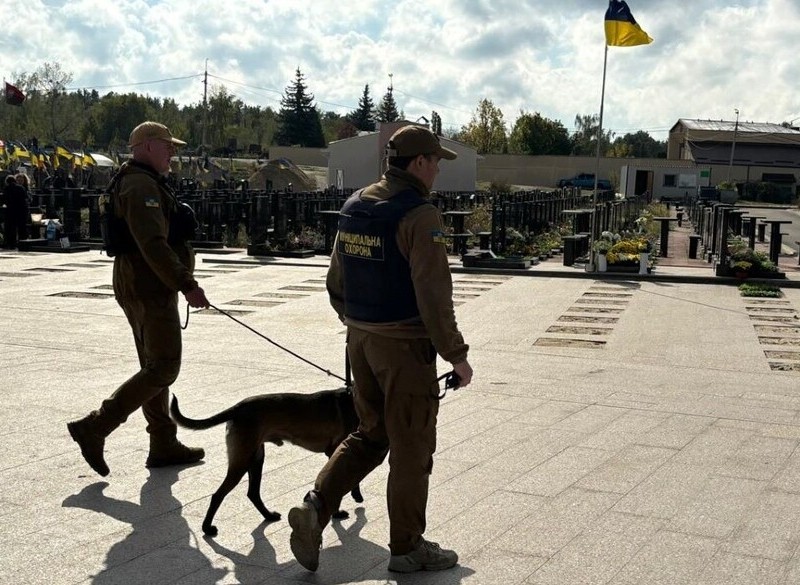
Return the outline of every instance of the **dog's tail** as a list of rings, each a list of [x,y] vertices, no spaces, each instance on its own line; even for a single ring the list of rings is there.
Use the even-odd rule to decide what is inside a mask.
[[[170,407],[170,413],[172,418],[179,426],[195,430],[204,430],[220,424],[231,419],[231,414],[230,409],[221,412],[209,418],[203,419],[192,419],[185,416],[181,413],[179,409],[177,397],[173,395]]]

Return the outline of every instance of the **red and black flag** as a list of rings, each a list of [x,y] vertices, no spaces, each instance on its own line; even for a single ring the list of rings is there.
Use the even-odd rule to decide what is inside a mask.
[[[22,104],[26,97],[22,91],[16,87],[6,82],[5,85],[5,100],[7,104],[14,105],[18,106]]]

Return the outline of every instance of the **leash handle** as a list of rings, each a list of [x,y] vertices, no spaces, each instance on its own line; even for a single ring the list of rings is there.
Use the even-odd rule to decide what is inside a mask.
[[[436,391],[431,394],[439,400],[443,399],[446,395],[448,390],[451,389],[455,390],[459,386],[461,379],[459,375],[453,370],[448,372],[437,378],[437,386]],[[444,389],[440,391],[438,387],[438,382],[442,381],[444,379]]]

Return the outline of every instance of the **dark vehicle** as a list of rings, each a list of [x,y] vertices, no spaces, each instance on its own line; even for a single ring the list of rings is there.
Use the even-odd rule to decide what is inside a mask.
[[[595,175],[587,173],[581,173],[571,178],[560,179],[558,183],[558,187],[578,187],[582,189],[594,189]],[[605,179],[599,179],[597,186],[598,190],[613,190],[613,185],[609,180]]]

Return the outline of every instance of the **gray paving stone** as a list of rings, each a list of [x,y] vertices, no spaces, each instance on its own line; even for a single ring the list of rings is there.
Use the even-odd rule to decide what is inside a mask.
[[[540,557],[550,558],[575,538],[589,528],[620,499],[616,494],[589,491],[571,488],[556,497],[546,500],[544,504],[495,540],[494,545],[505,550],[529,554]]]
[[[617,451],[631,444],[640,442],[641,438],[649,431],[663,423],[665,419],[669,417],[668,413],[644,412],[633,410],[625,410],[621,416],[612,421],[608,425],[589,436],[580,446],[602,449],[612,451]]]
[[[569,447],[510,484],[509,489],[537,495],[554,496],[576,483],[613,456],[611,452],[595,449],[591,449],[580,447]]]
[[[674,459],[662,466],[620,499],[614,508],[615,511],[632,514],[648,516],[665,519],[670,519],[691,502],[705,483],[709,473],[708,468],[700,465],[688,465],[675,462]]]
[[[777,585],[783,583],[783,578],[786,571],[786,563],[775,561],[770,559],[721,553],[712,560],[697,581],[698,585],[718,585],[722,583],[729,585]]]
[[[767,482],[744,478],[711,476],[692,501],[672,518],[668,526],[670,530],[702,536],[724,539],[746,519],[767,486]]]
[[[647,445],[681,449],[689,443],[697,436],[705,431],[714,422],[711,418],[679,414],[672,414],[665,421],[637,438],[640,443]]]
[[[689,585],[697,583],[699,577],[714,557],[719,547],[719,541],[708,538],[661,530],[609,581],[609,585]]]
[[[145,469],[148,444],[143,417],[137,412],[107,440],[106,456],[113,472],[102,480],[91,472],[67,434],[64,424],[91,410],[139,367],[125,319],[114,300],[51,296],[62,291],[95,292],[110,282],[111,264],[56,274],[44,272],[0,282],[0,317],[8,326],[0,342],[4,382],[0,400],[0,583],[173,584],[395,583],[412,584],[599,583],[615,585],[793,584],[800,580],[800,503],[800,399],[796,372],[773,372],[736,288],[685,282],[637,282],[611,329],[604,349],[538,347],[533,343],[564,315],[590,315],[572,311],[582,294],[621,284],[600,279],[511,276],[455,309],[468,343],[476,378],[469,388],[452,392],[441,402],[438,445],[430,487],[427,536],[461,553],[460,566],[448,572],[401,576],[388,573],[387,464],[383,464],[362,482],[365,504],[343,500],[352,517],[325,529],[320,571],[313,576],[298,566],[291,553],[285,513],[309,490],[325,458],[293,446],[267,446],[262,496],[284,519],[266,525],[246,497],[246,479],[228,496],[218,514],[219,537],[206,540],[199,529],[211,496],[226,473],[224,426],[197,433],[180,430],[181,439],[207,449],[204,464],[174,471]],[[254,394],[313,391],[341,386],[341,381],[296,360],[222,315],[192,313],[184,339],[183,372],[172,389],[190,416],[205,417]],[[335,374],[343,375],[344,329],[319,291],[268,307],[250,307],[242,321]],[[203,283],[213,302],[269,300],[265,295],[325,278],[325,258],[299,262],[276,261],[247,270],[220,269]],[[51,267],[64,263],[60,255],[0,253],[6,272]],[[784,287],[788,308],[800,310],[800,289]],[[662,268],[691,276],[693,269]]]
[[[800,494],[788,493],[775,490],[768,490],[762,493],[748,515],[739,524],[723,545],[725,551],[733,554],[762,557],[787,562],[795,553],[800,543],[800,524],[796,521],[800,515]]]
[[[582,488],[626,494],[676,454],[676,450],[642,445],[630,445],[617,453],[590,472],[577,482],[577,486]]]
[[[585,531],[552,557],[525,582],[531,585],[568,585],[579,583],[590,585],[605,584],[617,574],[656,533],[663,522],[655,519],[610,512],[598,519],[591,528]]]
[[[756,436],[750,436],[742,443],[717,470],[717,474],[735,477],[769,480],[786,467],[787,461],[798,445],[798,440],[794,439]]]

